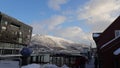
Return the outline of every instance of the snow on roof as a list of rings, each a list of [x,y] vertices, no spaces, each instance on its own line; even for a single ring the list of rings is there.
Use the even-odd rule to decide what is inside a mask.
[[[103,45],[102,45],[100,49],[101,49],[111,43],[115,40],[119,38],[120,36],[116,37]]]
[[[99,33],[95,33],[94,32],[93,37],[99,37],[101,35]]]
[[[112,53],[115,55],[119,55],[120,53],[120,48],[119,48]]]

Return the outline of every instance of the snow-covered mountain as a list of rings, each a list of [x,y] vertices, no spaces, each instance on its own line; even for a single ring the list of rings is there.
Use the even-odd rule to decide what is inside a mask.
[[[53,51],[51,50],[58,51],[81,51],[82,50],[82,46],[84,45],[80,44],[77,44],[73,42],[72,41],[57,37],[47,35],[43,35],[37,34],[35,35],[33,35],[31,40],[31,44],[30,47],[33,48],[38,51],[51,51],[49,50]]]

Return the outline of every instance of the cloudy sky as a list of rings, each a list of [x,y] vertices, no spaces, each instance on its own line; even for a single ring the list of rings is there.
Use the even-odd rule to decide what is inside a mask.
[[[32,26],[33,28],[33,34],[43,34],[55,36],[64,38],[79,43],[83,43],[87,44],[91,42],[93,42],[92,39],[92,33],[95,32],[101,32],[105,30],[120,14],[120,0],[1,0],[0,3],[0,11],[1,11],[11,16],[16,18],[21,21]]]

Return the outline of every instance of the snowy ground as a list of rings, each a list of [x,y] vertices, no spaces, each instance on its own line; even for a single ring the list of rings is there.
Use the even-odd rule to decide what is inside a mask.
[[[55,66],[57,65],[49,64],[42,65],[36,64],[31,64],[29,65],[21,67],[24,68],[70,68],[68,67],[65,65],[64,65],[61,67]],[[94,68],[94,62],[93,64],[94,60],[93,58],[87,65],[86,63],[86,68]]]
[[[94,59],[92,59],[87,65],[86,63],[86,68],[94,68]]]
[[[21,67],[24,68],[70,68],[68,67],[65,65],[64,65],[61,67],[55,66],[57,65],[49,64],[42,65],[36,64],[31,64],[29,65]]]

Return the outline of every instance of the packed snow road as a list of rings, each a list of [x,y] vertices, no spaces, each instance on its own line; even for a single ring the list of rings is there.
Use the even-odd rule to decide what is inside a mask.
[[[35,64],[29,64],[31,65],[23,66],[21,67],[24,68],[70,68],[68,67],[65,65],[64,65],[61,67],[59,67],[53,64],[47,64],[43,65]]]

